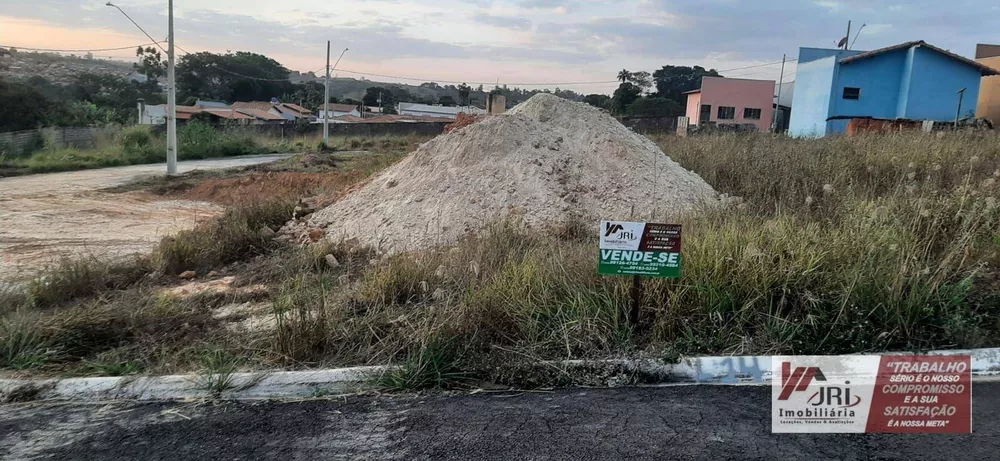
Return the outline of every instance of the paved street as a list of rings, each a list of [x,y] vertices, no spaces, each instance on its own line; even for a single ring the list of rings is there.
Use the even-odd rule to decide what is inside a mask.
[[[1000,384],[977,384],[974,388],[974,435],[771,435],[769,427],[769,388],[761,387],[686,386],[658,388],[603,389],[571,389],[547,392],[406,396],[367,396],[289,403],[32,404],[0,405],[0,453],[7,459],[454,459],[574,460],[645,459],[901,459],[997,459],[1000,448],[1000,431],[997,427]]]

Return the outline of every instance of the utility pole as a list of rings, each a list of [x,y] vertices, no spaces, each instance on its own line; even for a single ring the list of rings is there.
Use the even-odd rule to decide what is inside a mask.
[[[777,131],[778,112],[780,111],[781,94],[782,90],[784,70],[787,57],[787,54],[783,54],[783,57],[777,92],[777,98],[775,104],[774,110],[772,116],[772,133],[776,133]]]
[[[961,114],[962,106],[964,96],[964,92],[968,89],[967,88],[963,88],[958,91],[959,97],[958,107],[954,124],[954,128],[957,130]]]
[[[329,40],[327,43],[326,66],[325,86],[324,97],[323,129],[324,147],[326,150],[329,146],[329,118],[330,114],[329,109],[329,97],[330,73],[330,48],[331,44]]]
[[[845,40],[844,49],[847,50],[849,49],[849,45],[851,28],[851,22],[849,19],[847,27],[847,33],[845,36]]]
[[[168,0],[168,67],[167,71],[168,85],[167,104],[168,102],[167,119],[167,176],[177,175],[177,136],[176,113],[176,96],[175,63],[174,26],[173,0]]]
[[[377,102],[378,102],[379,109],[379,113],[381,114],[383,110],[382,107],[382,97],[383,93],[380,89],[379,93]]]

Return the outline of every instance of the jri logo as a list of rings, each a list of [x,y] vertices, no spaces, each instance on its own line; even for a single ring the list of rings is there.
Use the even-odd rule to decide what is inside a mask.
[[[605,237],[610,237],[615,234],[619,234],[614,237],[616,238],[626,240],[634,240],[636,237],[634,233],[629,231],[625,231],[623,225],[617,223],[607,222],[605,228]]]
[[[782,362],[781,371],[781,390],[777,400],[789,400],[793,392],[807,392],[813,381],[822,382],[827,382],[827,378],[819,367],[796,367],[793,372],[790,362]],[[808,405],[821,406],[827,405],[848,408],[856,406],[862,401],[859,396],[851,394],[850,381],[846,381],[843,386],[829,385],[820,386],[807,400]]]

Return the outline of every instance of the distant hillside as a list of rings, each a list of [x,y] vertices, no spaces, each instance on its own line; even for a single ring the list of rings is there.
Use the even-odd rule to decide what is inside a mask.
[[[68,85],[74,83],[74,78],[82,74],[110,74],[120,77],[144,77],[135,73],[131,62],[92,58],[84,56],[63,56],[58,54],[16,51],[10,54],[0,49],[0,77],[24,80],[34,76],[39,76],[55,85]],[[460,100],[458,87],[452,84],[444,85],[428,82],[417,85],[379,82],[365,79],[345,78],[333,78],[331,82],[330,95],[340,100],[350,99],[361,100],[367,88],[375,86],[386,88],[393,92],[397,101],[410,102],[436,103],[444,96],[450,96],[455,102]],[[523,101],[543,90],[528,90],[500,87],[510,106]],[[302,73],[295,71],[288,76],[293,84],[322,84],[323,78],[312,73]],[[478,85],[471,88],[470,99],[473,104],[483,106],[487,98],[487,92],[492,89]],[[583,95],[570,91],[551,89],[556,95],[573,100],[582,100]]]
[[[403,102],[421,102],[436,103],[442,96],[449,96],[455,100],[459,101],[459,90],[455,84],[442,85],[432,82],[422,83],[418,85],[380,82],[366,79],[344,78],[331,78],[330,95],[340,100],[349,99],[361,100],[367,88],[375,86],[391,89],[395,94],[399,90],[412,96],[411,101]],[[515,104],[526,100],[535,94],[545,91],[537,89],[529,90],[513,88],[502,86],[501,91],[507,99],[508,104]],[[493,88],[488,88],[478,85],[473,87],[469,97],[474,104],[481,105],[485,103],[488,92]],[[323,82],[323,76],[316,76],[311,73],[301,74],[293,72],[289,79],[294,83]],[[584,95],[556,88],[547,90],[567,99],[581,101]]]
[[[51,83],[63,85],[72,83],[77,75],[85,73],[102,74],[110,74],[122,77],[127,77],[135,73],[130,62],[114,60],[89,58],[84,56],[65,56],[49,53],[23,52],[15,52],[8,55],[5,51],[0,51],[0,76],[16,79],[25,79],[35,76],[41,76]]]

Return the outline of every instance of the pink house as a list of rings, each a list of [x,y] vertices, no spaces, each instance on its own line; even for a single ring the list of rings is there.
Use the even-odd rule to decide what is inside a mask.
[[[716,77],[703,77],[702,88],[685,93],[687,97],[686,114],[692,124],[698,125],[708,122],[719,124],[753,124],[762,132],[770,131],[774,109],[773,105],[775,82],[768,80],[756,80]]]

